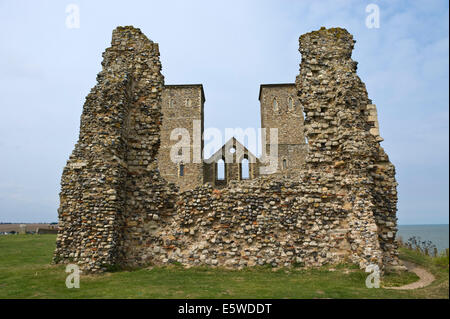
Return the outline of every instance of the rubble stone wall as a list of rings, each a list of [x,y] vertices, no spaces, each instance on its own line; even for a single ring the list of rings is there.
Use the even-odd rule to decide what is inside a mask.
[[[154,246],[154,263],[177,262],[188,265],[216,265],[237,268],[256,265],[287,266],[295,265],[312,267],[349,260],[349,244],[346,235],[350,232],[346,222],[347,212],[341,206],[321,203],[315,198],[328,193],[322,189],[302,186],[304,181],[277,180],[267,177],[261,177],[255,180],[232,182],[228,188],[217,190],[207,184],[182,194],[177,203],[177,212],[174,216],[174,222],[160,233],[161,242]]]
[[[382,139],[373,131],[374,126],[378,129],[378,123],[374,121],[372,102],[369,98],[364,84],[356,73],[357,63],[350,58],[355,41],[345,29],[337,28],[328,29],[322,28],[320,30],[302,35],[299,40],[302,57],[300,72],[296,82],[300,98],[305,114],[305,131],[309,148],[306,159],[306,173],[304,177],[310,176],[310,180],[314,180],[330,189],[342,199],[343,205],[349,208],[350,239],[353,256],[363,257],[373,264],[397,266],[397,249],[394,239],[396,231],[396,209],[397,197],[395,175],[395,169],[379,144]]]
[[[151,237],[141,231],[152,220],[158,220],[160,216],[173,207],[172,195],[176,190],[165,182],[158,174],[156,156],[160,144],[159,132],[162,119],[160,102],[164,81],[161,71],[158,45],[145,37],[140,30],[130,27],[119,27],[113,31],[111,46],[103,54],[102,70],[97,77],[97,84],[86,98],[82,113],[79,140],[62,174],[59,215],[59,230],[54,257],[54,262],[66,262],[73,261],[92,271],[104,270],[113,265],[139,262],[142,257],[141,249]]]

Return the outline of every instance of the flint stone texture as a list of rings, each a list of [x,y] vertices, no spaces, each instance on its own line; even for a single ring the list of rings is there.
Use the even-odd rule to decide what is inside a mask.
[[[368,97],[365,86],[356,73],[356,62],[351,59],[354,42],[352,35],[342,28],[323,29],[302,35],[299,40],[302,59],[295,85],[288,85],[289,95],[284,103],[289,106],[291,96],[297,96],[290,112],[304,111],[305,117],[294,121],[299,123],[298,132],[286,122],[302,149],[296,162],[294,174],[278,174],[259,176],[252,180],[233,180],[220,190],[210,183],[180,192],[160,176],[158,169],[158,155],[162,117],[161,96],[164,86],[157,44],[150,41],[136,28],[120,27],[113,31],[112,45],[104,54],[103,69],[98,76],[98,83],[87,97],[81,120],[80,138],[63,172],[59,214],[59,230],[54,262],[78,262],[88,271],[102,271],[111,266],[143,266],[150,263],[157,265],[178,262],[186,266],[203,265],[237,268],[260,265],[317,267],[326,264],[350,262],[364,268],[370,264],[376,264],[383,270],[390,267],[400,267],[395,239],[397,194],[394,168],[381,146],[375,105]],[[184,94],[184,88],[172,88],[165,94]],[[192,99],[202,109],[204,98]],[[287,134],[279,145],[291,143]],[[266,96],[278,87],[268,87]],[[201,170],[192,174],[201,177]],[[159,154],[160,160],[168,156]]]
[[[59,218],[59,230],[54,257],[54,262],[78,262],[84,269],[94,272],[119,264],[139,263],[143,256],[141,249],[153,238],[133,225],[147,225],[153,222],[153,215],[162,216],[174,206],[170,196],[177,191],[165,182],[159,175],[156,157],[160,141],[160,127],[162,119],[160,103],[164,80],[160,72],[161,68],[158,45],[145,37],[140,30],[130,27],[119,27],[113,31],[111,46],[103,54],[102,70],[97,77],[97,84],[86,98],[81,119],[79,140],[63,172],[61,183]]]

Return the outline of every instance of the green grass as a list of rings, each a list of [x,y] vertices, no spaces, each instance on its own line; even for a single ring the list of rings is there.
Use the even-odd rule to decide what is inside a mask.
[[[415,273],[409,272],[402,272],[398,273],[396,272],[392,272],[390,273],[386,273],[383,279],[383,286],[386,287],[399,287],[419,280],[420,279]]]
[[[441,267],[448,267],[449,263],[449,256],[447,256],[443,254],[444,255],[438,256],[433,258],[433,262],[437,265]]]
[[[55,243],[55,235],[10,235],[0,237],[0,298],[449,298],[448,285],[448,265],[442,266],[430,258],[405,249],[401,249],[402,258],[421,264],[432,272],[436,277],[436,281],[428,287],[409,291],[389,290],[381,288],[368,289],[365,285],[366,273],[350,265],[340,265],[311,270],[297,269],[282,269],[275,271],[269,268],[254,268],[237,271],[216,268],[196,267],[185,269],[180,266],[157,267],[130,271],[121,271],[95,275],[82,275],[80,289],[68,289],[65,285],[65,265],[50,265]],[[384,276],[383,285],[397,286],[412,282],[417,279],[415,275],[410,273],[392,274]]]

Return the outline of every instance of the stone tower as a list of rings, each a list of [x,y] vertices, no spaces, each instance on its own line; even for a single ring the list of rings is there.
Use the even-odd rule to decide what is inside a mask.
[[[304,161],[306,152],[306,146],[303,125],[304,119],[302,106],[297,95],[295,83],[287,83],[283,84],[261,84],[259,96],[261,115],[261,128],[266,129],[266,136],[265,141],[261,141],[266,148],[266,152],[270,153],[269,143],[270,141],[269,128],[278,128],[278,163],[277,172],[287,176],[293,175],[299,172]]]
[[[202,84],[183,84],[181,85],[165,85],[162,94],[162,105],[163,121],[161,129],[161,143],[158,156],[159,168],[161,174],[167,181],[176,184],[179,188],[181,192],[203,184],[203,141],[202,137],[204,128],[204,108],[205,98]]]

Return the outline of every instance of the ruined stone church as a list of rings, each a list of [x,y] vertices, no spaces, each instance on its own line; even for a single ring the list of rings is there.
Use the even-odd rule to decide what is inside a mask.
[[[381,270],[400,267],[395,237],[397,230],[397,198],[395,169],[380,144],[376,107],[369,98],[364,84],[356,73],[357,63],[350,58],[355,42],[352,35],[342,28],[321,29],[299,36],[299,49],[301,56],[300,71],[294,83],[261,85],[259,99],[261,106],[261,128],[278,128],[277,169],[273,174],[261,175],[258,166],[263,162],[233,137],[208,159],[198,158],[203,149],[202,133],[205,98],[202,85],[165,85],[160,61],[158,44],[150,40],[138,29],[131,27],[118,27],[113,32],[111,45],[103,54],[102,70],[97,77],[97,83],[86,98],[81,117],[79,139],[62,173],[57,241],[53,261],[57,263],[75,262],[88,272],[101,272],[117,266],[126,268],[173,263],[241,268],[257,265],[319,267],[323,265],[346,262],[355,264],[362,268],[376,264]],[[172,131],[176,128],[185,128],[197,143],[191,143],[187,161],[171,161]],[[223,174],[219,174],[220,165],[230,153],[234,161],[223,163]],[[243,171],[244,162],[248,162],[248,172]],[[267,136],[261,143],[268,144]]]
[[[161,144],[158,157],[161,176],[168,181],[177,184],[181,191],[192,189],[205,183],[209,183],[217,188],[225,187],[232,180],[238,181],[257,178],[260,174],[261,160],[247,149],[240,141],[233,137],[228,141],[208,159],[203,158],[203,147],[204,111],[205,95],[201,84],[190,85],[184,84],[182,85],[165,85],[162,94],[162,106],[163,119],[161,130]],[[261,128],[270,129],[277,128],[277,156],[278,161],[275,174],[282,174],[289,176],[300,171],[306,155],[306,145],[303,124],[303,110],[297,95],[294,83],[285,83],[281,84],[264,84],[260,86],[259,96],[261,115]],[[176,143],[171,137],[172,132],[178,128],[187,129],[190,137],[198,136],[199,144],[200,163],[193,161],[195,151],[194,138],[191,138],[191,144],[187,151],[189,152],[187,161],[174,161],[171,157],[171,151]],[[269,150],[269,134],[266,134],[264,143],[267,150]],[[198,133],[194,132],[196,122],[198,126]]]

